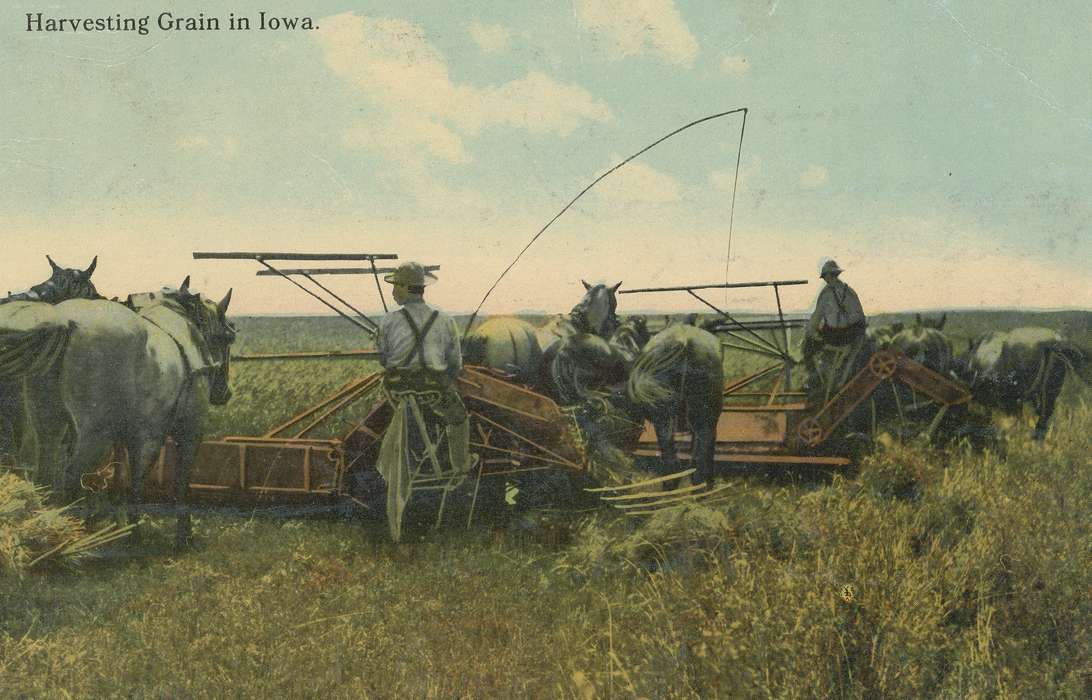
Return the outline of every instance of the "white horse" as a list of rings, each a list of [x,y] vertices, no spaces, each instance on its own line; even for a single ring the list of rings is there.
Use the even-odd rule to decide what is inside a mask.
[[[176,475],[177,545],[186,545],[191,538],[188,498],[190,468],[203,434],[208,405],[223,405],[228,399],[229,348],[236,333],[225,317],[231,291],[217,304],[188,291],[188,277],[180,289],[130,297],[130,305],[102,300],[70,300],[50,307],[13,303],[0,308],[0,359],[0,377],[24,379],[26,409],[37,438],[37,478],[51,481],[56,492],[68,500],[78,495],[80,476],[98,464],[113,445],[120,443],[127,448],[130,467],[130,521],[136,520],[136,506],[143,498],[143,475],[170,436],[179,448]]]

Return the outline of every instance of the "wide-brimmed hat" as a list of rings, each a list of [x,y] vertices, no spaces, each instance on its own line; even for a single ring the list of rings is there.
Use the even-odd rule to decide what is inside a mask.
[[[406,262],[398,266],[395,271],[385,276],[384,280],[389,283],[413,287],[418,286],[422,287],[430,285],[436,282],[437,278],[422,265],[416,262]]]
[[[842,270],[834,260],[829,260],[823,264],[820,274],[820,278],[821,278],[828,274],[833,274],[837,275],[844,271]]]

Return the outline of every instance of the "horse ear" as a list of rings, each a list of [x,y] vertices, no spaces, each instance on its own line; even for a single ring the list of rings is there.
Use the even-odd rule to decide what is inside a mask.
[[[590,291],[592,287],[587,282],[582,279],[581,281],[585,289],[585,290]]]
[[[220,317],[223,318],[225,315],[229,305],[232,296],[233,288],[229,288],[229,290],[225,296],[217,305],[217,310]]]
[[[179,291],[185,293],[189,292],[188,288],[190,283],[190,277],[188,274],[179,286]]]
[[[917,313],[916,315],[915,313],[915,326],[920,327],[921,327],[923,323],[921,314]]]
[[[50,265],[52,270],[54,273],[61,269],[52,259],[47,253],[46,258]]]
[[[946,322],[946,312],[944,312],[941,317],[936,327],[939,330],[943,329]]]
[[[88,278],[92,275],[96,268],[97,264],[97,254],[93,259],[89,266],[83,273],[84,277]]]
[[[610,288],[611,294],[616,293],[623,283],[621,281],[618,283]]]

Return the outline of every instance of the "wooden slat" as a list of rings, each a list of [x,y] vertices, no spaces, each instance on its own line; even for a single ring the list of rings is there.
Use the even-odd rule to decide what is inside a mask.
[[[621,485],[590,488],[585,488],[584,491],[592,493],[623,491],[629,490],[643,486],[656,484],[688,476],[694,473],[695,469],[691,468],[679,472],[634,483]]]

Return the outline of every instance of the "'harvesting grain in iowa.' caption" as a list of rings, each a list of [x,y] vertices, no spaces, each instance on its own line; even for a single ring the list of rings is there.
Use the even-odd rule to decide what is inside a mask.
[[[200,12],[195,15],[183,15],[164,10],[156,15],[124,16],[120,13],[94,17],[66,17],[52,16],[42,12],[25,12],[25,28],[26,32],[62,33],[134,32],[139,35],[147,35],[154,30],[163,32],[281,30],[316,30],[320,28],[312,18],[307,16],[284,16],[260,10],[255,17],[230,13],[226,17],[210,16]]]

